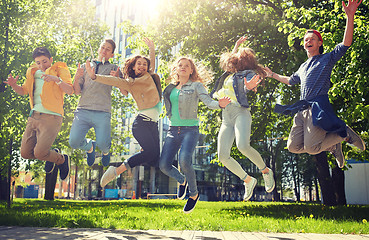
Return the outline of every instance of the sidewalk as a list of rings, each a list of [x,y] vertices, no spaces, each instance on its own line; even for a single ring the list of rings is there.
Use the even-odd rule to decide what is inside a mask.
[[[116,240],[149,240],[156,239],[179,240],[262,240],[369,240],[369,235],[352,235],[332,234],[288,233],[273,233],[239,232],[234,232],[224,231],[220,232],[204,231],[194,231],[188,230],[184,231],[150,230],[123,230],[101,229],[73,228],[68,229],[64,228],[51,228],[29,227],[16,227],[0,226],[0,240],[7,240],[30,239],[83,239]]]

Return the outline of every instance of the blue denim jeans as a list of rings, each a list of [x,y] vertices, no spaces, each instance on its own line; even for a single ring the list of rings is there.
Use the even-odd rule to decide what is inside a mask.
[[[196,177],[195,171],[192,164],[192,159],[193,153],[198,141],[199,137],[199,128],[196,126],[191,127],[181,126],[171,126],[166,137],[159,162],[159,166],[162,172],[171,177],[177,180],[182,185],[186,179],[188,183],[189,193],[190,196],[196,196],[198,192],[197,188]],[[181,173],[173,164],[174,159],[179,149],[179,163],[180,169],[184,174]]]
[[[127,168],[132,168],[139,165],[146,164],[150,166],[156,166],[159,160],[160,154],[160,143],[158,127],[158,123],[154,121],[149,121],[142,116],[138,115],[134,121],[132,127],[132,133],[135,138],[141,146],[142,150],[132,156],[124,162]]]
[[[96,143],[100,150],[104,153],[108,153],[110,149],[111,143],[111,114],[107,112],[82,109],[77,109],[74,114],[74,118],[71,129],[69,139],[69,143],[72,148],[77,149],[81,149],[87,151],[91,149],[92,145],[92,139],[86,139],[86,135],[91,128],[94,128],[96,136]]]

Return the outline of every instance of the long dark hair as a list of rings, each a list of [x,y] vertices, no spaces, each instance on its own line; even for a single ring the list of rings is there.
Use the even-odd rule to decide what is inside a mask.
[[[150,61],[147,57],[138,55],[133,57],[132,57],[126,60],[123,71],[123,75],[126,79],[128,77],[135,78],[137,77],[133,68],[135,65],[138,59],[141,58],[145,59],[147,62],[148,71],[149,73],[150,65]]]

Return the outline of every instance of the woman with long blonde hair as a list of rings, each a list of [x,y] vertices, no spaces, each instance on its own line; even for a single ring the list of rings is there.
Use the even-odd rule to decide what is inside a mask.
[[[196,177],[192,162],[192,156],[199,137],[199,120],[197,116],[198,105],[200,100],[207,106],[212,109],[224,108],[230,101],[226,98],[222,98],[217,101],[210,98],[207,91],[204,86],[204,82],[210,81],[210,73],[204,69],[200,71],[191,58],[185,57],[180,57],[175,62],[170,75],[171,82],[165,89],[163,93],[164,102],[166,110],[166,114],[170,121],[170,127],[167,134],[160,158],[159,165],[162,172],[176,180],[180,185],[177,195],[178,199],[183,199],[186,195],[188,186],[189,190],[189,198],[183,210],[185,213],[189,213],[194,209],[199,197],[199,193],[197,188]],[[173,165],[173,161],[179,149],[180,150],[178,155],[180,168],[183,174]]]

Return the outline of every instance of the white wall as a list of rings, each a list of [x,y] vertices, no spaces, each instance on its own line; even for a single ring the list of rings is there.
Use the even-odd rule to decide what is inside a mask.
[[[348,160],[348,163],[353,167],[348,169],[350,170],[345,171],[345,188],[347,204],[369,204],[369,161],[364,162],[352,160]]]

